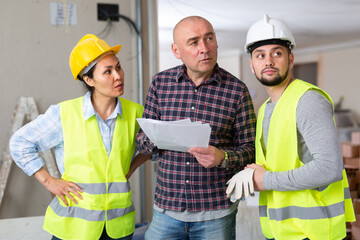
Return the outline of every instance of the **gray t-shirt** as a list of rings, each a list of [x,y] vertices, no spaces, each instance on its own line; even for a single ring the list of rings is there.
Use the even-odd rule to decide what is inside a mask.
[[[299,101],[296,113],[297,125],[299,158],[305,165],[289,171],[279,172],[265,172],[263,179],[264,188],[267,190],[286,191],[310,189],[317,189],[321,191],[328,185],[342,179],[343,164],[340,146],[336,127],[333,118],[333,109],[332,105],[322,94],[315,90],[310,90],[303,95]],[[267,103],[264,114],[263,129],[263,137],[265,148],[267,140],[270,120],[276,104],[276,103]],[[281,160],[286,162],[286,159]]]
[[[179,211],[175,211],[167,210],[160,208],[154,204],[154,209],[155,211],[159,211],[166,214],[171,217],[180,221],[187,222],[192,222],[207,221],[221,218],[229,215],[235,211],[236,211],[239,203],[239,201],[237,201],[228,208],[219,210],[190,212],[186,210],[181,212]]]

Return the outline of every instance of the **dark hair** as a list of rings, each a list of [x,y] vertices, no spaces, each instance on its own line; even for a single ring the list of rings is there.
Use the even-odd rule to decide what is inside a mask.
[[[291,42],[287,40],[277,39],[267,39],[269,40],[264,40],[256,42],[251,45],[247,47],[248,52],[251,54],[257,48],[264,45],[268,45],[275,44],[284,46],[288,48],[290,54],[292,47],[292,46]]]
[[[98,64],[95,64],[87,73],[83,74],[82,78],[80,75],[77,76],[78,80],[81,80],[79,81],[83,82],[84,86],[87,90],[91,92],[91,94],[93,93],[94,89],[94,87],[88,85],[83,79],[84,76],[88,76],[89,78],[93,79],[93,75],[95,67]]]

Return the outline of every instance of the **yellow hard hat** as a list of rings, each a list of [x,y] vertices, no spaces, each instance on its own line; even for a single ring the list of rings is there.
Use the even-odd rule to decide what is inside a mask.
[[[70,55],[69,62],[70,68],[75,80],[77,80],[77,77],[82,70],[89,65],[100,56],[108,52],[112,52],[115,56],[120,50],[123,45],[119,45],[111,47],[103,40],[92,34],[87,34],[81,39],[73,49]]]

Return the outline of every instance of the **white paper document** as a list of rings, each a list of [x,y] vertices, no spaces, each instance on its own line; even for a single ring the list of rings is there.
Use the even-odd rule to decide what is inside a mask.
[[[188,148],[195,147],[208,147],[209,142],[210,138],[211,129],[208,123],[203,124],[203,123],[199,121],[195,122],[191,122],[189,118],[183,120],[173,121],[162,121],[150,119],[137,118],[138,123],[148,138],[160,149],[164,149],[183,152],[187,152]]]

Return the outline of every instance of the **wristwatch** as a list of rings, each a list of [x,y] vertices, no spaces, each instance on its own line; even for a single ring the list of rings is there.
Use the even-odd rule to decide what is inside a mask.
[[[222,168],[226,168],[228,167],[229,159],[228,153],[225,151],[224,150],[225,156],[224,158],[218,166],[218,167]]]

